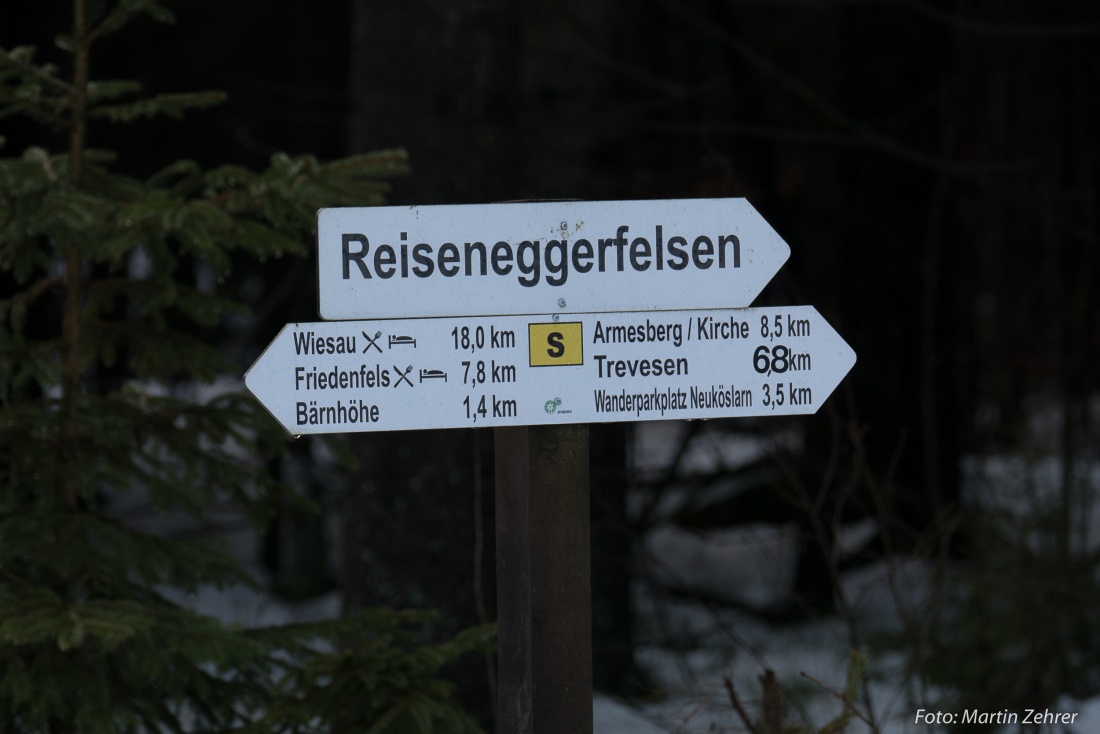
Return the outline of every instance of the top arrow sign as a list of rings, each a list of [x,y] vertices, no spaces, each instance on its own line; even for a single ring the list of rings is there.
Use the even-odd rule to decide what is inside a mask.
[[[745,199],[678,200],[597,202],[542,202],[452,206],[344,208],[322,209],[318,216],[319,312],[328,320],[533,314],[563,311],[578,313],[748,307],[787,259],[790,248]]]

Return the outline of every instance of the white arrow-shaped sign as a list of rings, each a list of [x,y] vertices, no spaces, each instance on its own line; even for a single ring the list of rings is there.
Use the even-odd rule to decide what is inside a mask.
[[[474,427],[805,414],[815,412],[855,363],[855,353],[813,307],[797,307],[354,321],[288,324],[244,376],[249,389],[291,434]]]
[[[323,209],[318,214],[318,263],[319,309],[322,319],[400,318],[626,311],[748,307],[790,255],[786,243],[745,199],[697,199],[691,200],[508,203],[504,204]]]

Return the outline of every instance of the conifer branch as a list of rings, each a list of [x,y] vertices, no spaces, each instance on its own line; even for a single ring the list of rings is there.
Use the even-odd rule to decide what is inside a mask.
[[[29,288],[19,293],[8,299],[0,300],[0,314],[4,313],[18,304],[28,305],[32,303],[42,296],[49,289],[55,286],[62,285],[64,281],[58,277],[43,277],[36,282]]]
[[[193,109],[204,109],[223,103],[226,97],[224,93],[218,92],[187,93],[160,94],[152,97],[119,104],[96,106],[90,110],[90,117],[107,119],[116,122],[131,122],[135,120],[163,115],[179,119],[185,111]]]
[[[70,84],[56,75],[51,65],[37,66],[33,63],[34,47],[22,46],[9,50],[0,48],[0,98],[8,102],[0,108],[0,119],[16,114],[21,113],[54,127],[63,128],[69,126],[70,120],[62,114],[74,90]],[[44,94],[38,85],[53,90],[53,94]],[[4,81],[10,77],[17,81],[13,87]]]
[[[164,23],[174,23],[174,16],[170,11],[152,0],[121,0],[85,37],[85,42],[90,42],[124,27],[127,23],[139,14],[143,12]]]
[[[279,504],[308,501],[262,470],[264,461],[286,449],[283,431],[247,396],[235,392],[200,401],[188,388],[239,368],[211,336],[241,305],[196,287],[189,267],[196,262],[220,277],[247,254],[266,259],[301,252],[317,208],[342,202],[381,203],[387,178],[404,170],[404,154],[395,150],[322,165],[313,156],[277,156],[258,174],[230,164],[206,172],[193,161],[171,164],[146,182],[108,170],[115,156],[88,147],[90,116],[136,119],[218,100],[214,97],[161,95],[126,103],[140,88],[127,80],[92,83],[89,58],[94,41],[139,14],[160,8],[149,0],[123,0],[106,5],[72,0],[73,25],[63,45],[74,60],[68,82],[44,81],[54,70],[33,68],[31,51],[0,52],[0,110],[24,111],[20,98],[32,100],[36,122],[48,122],[40,111],[67,115],[68,149],[54,154],[33,145],[19,158],[0,160],[0,275],[17,286],[0,301],[0,539],[0,708],[19,731],[273,731],[367,730],[389,711],[401,711],[396,723],[462,734],[477,732],[476,724],[453,701],[453,688],[439,678],[442,664],[488,645],[489,629],[475,629],[439,645],[424,645],[425,616],[381,610],[347,620],[247,631],[185,608],[173,593],[239,584],[259,586],[231,555],[194,531],[152,533],[142,527],[146,512],[202,518],[230,508],[243,520],[265,521]],[[98,493],[141,493],[141,516],[105,515]],[[147,270],[139,277],[130,266],[137,261]]]
[[[35,66],[31,61],[34,51],[32,46],[20,46],[9,50],[0,47],[0,68],[7,67],[17,70],[20,74],[32,77],[37,81],[54,88],[59,93],[67,96],[72,94],[75,90],[70,84],[60,77],[53,73],[53,67],[49,65],[41,67]]]

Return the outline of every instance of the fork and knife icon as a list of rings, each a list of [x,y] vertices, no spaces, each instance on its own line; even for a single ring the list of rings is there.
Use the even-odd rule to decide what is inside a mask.
[[[396,389],[404,380],[410,387],[414,386],[412,382],[407,376],[413,371],[413,365],[408,365],[406,369],[403,370],[394,364],[394,369],[398,376],[398,380],[393,384]]]
[[[414,384],[408,376],[413,371],[413,365],[409,365],[403,369],[394,364],[394,369],[397,374],[397,379],[394,385],[395,388],[404,382],[413,388]],[[364,331],[361,332],[367,343],[363,351],[365,353],[372,347],[376,349],[381,355],[383,349],[375,342],[383,335],[380,330],[374,334],[373,338]]]
[[[382,349],[375,341],[382,336],[382,332],[380,330],[375,333],[373,338],[368,335],[364,330],[361,333],[368,343],[363,349],[363,353],[365,353],[372,347],[376,349],[381,355]]]

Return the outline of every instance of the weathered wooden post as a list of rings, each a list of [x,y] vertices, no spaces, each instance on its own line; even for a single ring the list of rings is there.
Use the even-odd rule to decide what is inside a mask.
[[[497,731],[521,734],[592,734],[592,677],[588,431],[586,423],[569,425],[500,427],[495,429],[499,684]]]

